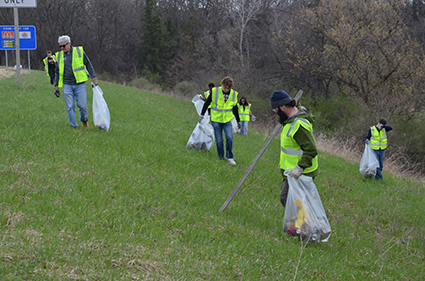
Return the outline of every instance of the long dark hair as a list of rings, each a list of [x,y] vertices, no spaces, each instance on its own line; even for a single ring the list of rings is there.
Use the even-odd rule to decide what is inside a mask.
[[[245,106],[248,106],[249,104],[249,103],[245,97],[241,97],[239,101],[239,104],[243,106],[243,107],[245,111]],[[245,103],[242,103],[242,100],[245,100]]]

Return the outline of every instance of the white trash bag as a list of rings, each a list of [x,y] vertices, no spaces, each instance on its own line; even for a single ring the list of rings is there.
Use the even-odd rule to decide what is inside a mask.
[[[187,143],[186,148],[191,148],[199,150],[210,151],[213,145],[214,141],[214,130],[211,124],[209,124],[210,118],[208,111],[206,111],[203,118],[201,123],[198,122]],[[198,115],[201,115],[202,109],[204,105],[204,101],[201,97],[201,95],[197,95],[191,100],[194,104],[197,111]]]
[[[232,133],[240,133],[240,128],[239,130],[238,125],[235,117],[233,117],[232,124]]]
[[[302,175],[297,179],[288,175],[290,170],[289,168],[285,171],[288,181],[289,187],[283,222],[283,230],[290,236],[297,236],[304,241],[312,244],[316,244],[320,242],[327,242],[331,232],[330,224],[328,220],[315,184],[313,182],[313,178],[308,176]]]
[[[103,92],[99,86],[95,86],[93,82],[92,84],[93,94],[93,121],[96,127],[97,127],[103,130],[108,131],[110,126],[110,113],[106,102],[103,97]]]
[[[188,141],[186,148],[191,148],[199,150],[210,151],[214,143],[214,130],[211,124],[209,124],[209,116],[203,118],[202,122],[197,124]]]
[[[201,98],[201,95],[197,94],[197,96],[196,94],[192,100],[192,104],[193,102],[197,111],[198,115],[201,115],[202,109],[204,105],[205,101]],[[204,115],[205,118],[208,114],[208,109]]]
[[[366,143],[364,152],[361,159],[360,164],[359,172],[366,178],[374,178],[376,174],[376,170],[379,166],[379,163],[377,158],[374,152],[369,143]]]

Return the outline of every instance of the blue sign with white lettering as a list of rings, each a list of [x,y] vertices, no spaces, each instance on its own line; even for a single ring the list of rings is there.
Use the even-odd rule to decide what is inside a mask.
[[[19,26],[19,50],[37,50],[36,41],[36,31],[35,26]],[[0,50],[15,50],[16,48],[15,30],[15,26],[0,26],[0,36],[1,41],[0,46]]]

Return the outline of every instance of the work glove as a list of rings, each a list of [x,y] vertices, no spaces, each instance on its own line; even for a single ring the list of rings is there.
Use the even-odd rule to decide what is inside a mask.
[[[297,165],[292,169],[291,169],[288,175],[294,177],[296,179],[298,179],[301,175],[303,172],[305,170]]]
[[[366,139],[366,144],[369,144],[370,142],[370,140],[368,139]]]
[[[241,122],[237,122],[239,123],[236,125],[238,125],[238,129],[242,128],[241,127]]]
[[[95,76],[95,78],[92,78],[92,82],[96,85],[94,86],[98,86],[98,80]]]
[[[201,124],[203,120],[203,117],[200,117],[198,121],[199,124]]]
[[[58,86],[54,86],[54,93],[56,97],[60,97],[60,93],[59,88]]]

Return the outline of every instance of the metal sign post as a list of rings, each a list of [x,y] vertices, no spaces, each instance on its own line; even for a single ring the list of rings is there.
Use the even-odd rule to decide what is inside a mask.
[[[37,6],[37,0],[0,0],[0,8],[36,8]]]
[[[16,52],[16,62],[17,70],[16,68],[17,74],[17,85],[19,86],[21,85],[20,70],[20,50],[19,45],[20,47],[19,40],[19,23],[18,8],[13,8],[14,10],[14,14],[15,32]]]
[[[20,86],[21,82],[20,77],[20,45],[19,19],[18,12],[18,8],[36,8],[37,6],[37,0],[1,0],[0,3],[0,8],[13,8],[14,10],[14,35],[16,47],[16,51],[17,81],[18,86]],[[4,42],[1,43],[4,44]]]

